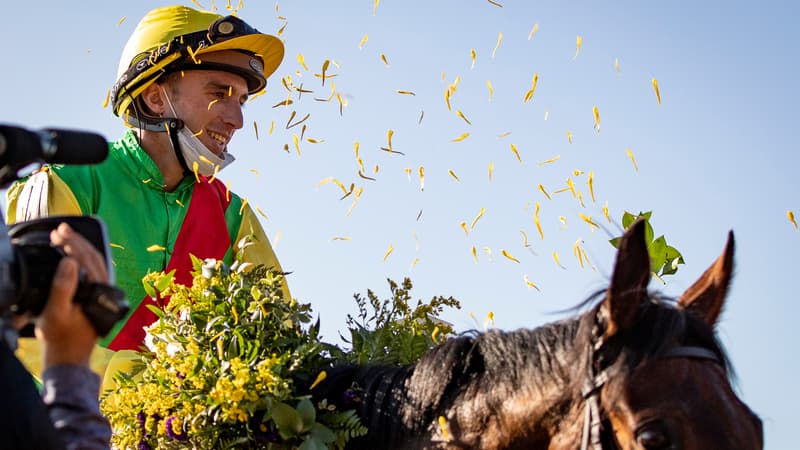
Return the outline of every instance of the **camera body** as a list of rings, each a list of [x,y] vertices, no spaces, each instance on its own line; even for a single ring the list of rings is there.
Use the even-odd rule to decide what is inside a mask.
[[[113,287],[113,268],[110,262],[110,254],[104,224],[98,219],[86,216],[53,216],[19,223],[9,226],[7,233],[0,232],[0,240],[8,239],[9,245],[4,246],[10,253],[1,258],[3,264],[8,267],[4,271],[10,275],[11,293],[0,299],[0,311],[7,310],[17,315],[28,313],[35,317],[41,313],[47,301],[50,291],[51,283],[58,265],[64,254],[63,249],[50,245],[50,232],[62,223],[66,223],[90,242],[103,257],[109,277],[109,285],[89,283],[81,276],[74,299],[79,305],[100,337],[106,335],[117,321],[121,320],[128,311],[129,307],[122,291]]]
[[[109,284],[89,283],[81,273],[74,300],[81,305],[82,310],[99,336],[106,336],[113,326],[126,315],[129,309],[124,292],[113,286],[114,280],[105,226],[98,218],[83,216],[52,216],[18,223],[8,227],[0,213],[0,321],[9,316],[31,315],[35,317],[41,313],[48,299],[53,278],[64,252],[61,248],[51,245],[50,234],[60,223],[66,223],[91,243],[103,257],[109,277]],[[17,172],[32,163],[94,164],[104,160],[109,152],[106,140],[98,134],[85,132],[56,129],[31,131],[21,127],[0,124],[0,189],[20,178]]]

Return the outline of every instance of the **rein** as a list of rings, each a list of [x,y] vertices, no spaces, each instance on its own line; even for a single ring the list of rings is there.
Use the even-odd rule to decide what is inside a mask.
[[[586,378],[581,393],[585,401],[585,407],[584,422],[581,440],[581,450],[606,450],[618,448],[613,441],[605,442],[609,446],[605,446],[602,438],[603,424],[602,410],[600,404],[600,392],[602,388],[609,380],[609,369],[614,361],[607,363],[603,369],[596,370],[598,356],[606,343],[602,337],[602,333],[598,324],[602,320],[599,316],[592,331],[594,341],[589,344],[587,371]],[[717,364],[723,364],[719,357],[709,349],[697,346],[675,346],[657,357],[661,359],[674,358],[688,358],[709,360]]]

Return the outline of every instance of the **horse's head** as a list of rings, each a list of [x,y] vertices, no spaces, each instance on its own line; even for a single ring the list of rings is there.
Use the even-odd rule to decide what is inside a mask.
[[[606,429],[593,435],[597,441],[614,441],[623,449],[761,449],[763,445],[761,421],[737,396],[731,387],[727,359],[715,335],[715,327],[724,303],[733,268],[734,240],[731,232],[725,250],[717,260],[679,299],[676,305],[654,299],[646,294],[650,276],[650,261],[644,237],[644,222],[638,222],[632,226],[621,241],[610,286],[603,301],[597,308],[592,333],[595,350],[590,351],[590,371],[584,391],[588,406],[587,428]],[[584,433],[587,440],[586,449],[591,445],[591,431]]]

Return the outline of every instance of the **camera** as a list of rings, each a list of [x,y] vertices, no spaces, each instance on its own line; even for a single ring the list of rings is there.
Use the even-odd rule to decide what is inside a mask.
[[[129,307],[123,291],[113,286],[113,268],[104,224],[100,219],[87,216],[51,216],[17,223],[9,227],[0,219],[0,315],[18,315],[29,314],[35,317],[41,313],[46,304],[57,267],[64,254],[63,249],[51,245],[49,233],[62,223],[66,223],[91,243],[103,257],[109,277],[109,284],[89,283],[81,273],[74,301],[78,303],[99,336],[106,336],[113,326],[127,314]],[[102,161],[107,155],[107,143],[103,137],[93,133],[59,130],[30,131],[19,127],[0,125],[0,187],[4,188],[19,177],[16,172],[24,166],[38,162],[89,164]]]

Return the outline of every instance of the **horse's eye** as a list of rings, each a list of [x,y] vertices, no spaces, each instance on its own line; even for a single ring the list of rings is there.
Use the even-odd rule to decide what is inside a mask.
[[[660,422],[651,422],[641,427],[636,433],[636,438],[639,444],[644,448],[650,450],[666,449],[671,447],[672,443],[665,425]]]

